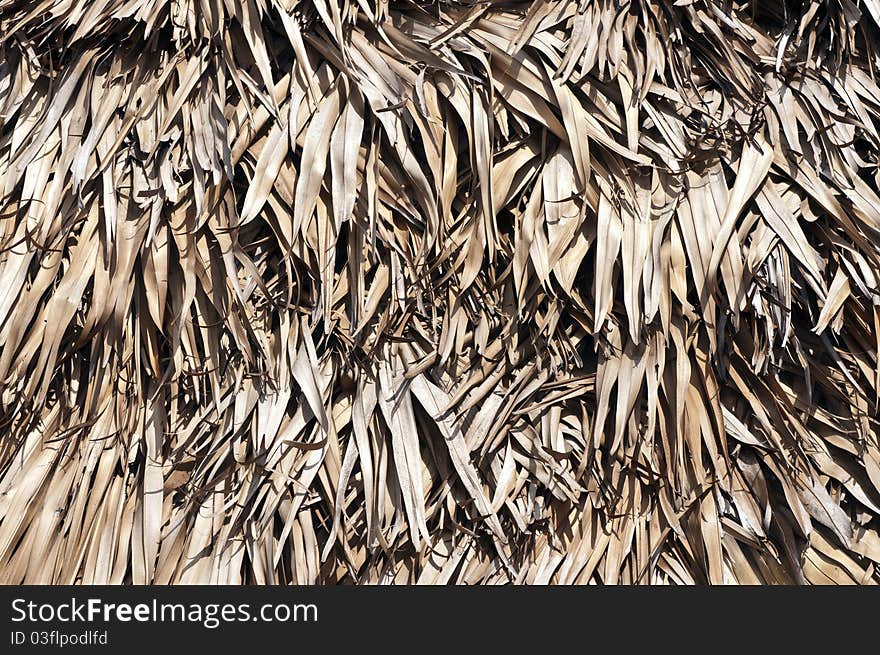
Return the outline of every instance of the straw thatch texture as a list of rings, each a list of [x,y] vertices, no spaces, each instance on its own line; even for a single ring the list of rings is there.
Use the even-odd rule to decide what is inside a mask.
[[[868,583],[880,581],[880,359],[880,89],[875,81],[880,2],[685,0],[483,2],[347,0],[0,0],[0,578],[4,582],[453,583]]]

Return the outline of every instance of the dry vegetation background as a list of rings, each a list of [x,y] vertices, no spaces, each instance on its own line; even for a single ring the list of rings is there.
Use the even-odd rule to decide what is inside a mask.
[[[560,0],[489,2],[353,0],[0,0],[0,581],[8,583],[871,583],[880,581],[880,359],[880,262],[878,1]]]

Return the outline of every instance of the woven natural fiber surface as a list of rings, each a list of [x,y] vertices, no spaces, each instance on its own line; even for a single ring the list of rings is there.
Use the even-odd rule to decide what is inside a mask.
[[[8,583],[872,583],[880,581],[880,429],[877,418],[880,371],[880,90],[875,80],[880,2],[688,0],[478,2],[354,0],[0,0],[0,581]]]

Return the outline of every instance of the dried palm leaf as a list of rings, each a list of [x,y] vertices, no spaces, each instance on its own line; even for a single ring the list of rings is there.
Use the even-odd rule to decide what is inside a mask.
[[[875,583],[880,581],[880,190],[880,90],[875,79],[880,4],[872,1],[536,0],[485,3],[262,0],[0,0],[0,579],[7,583]]]

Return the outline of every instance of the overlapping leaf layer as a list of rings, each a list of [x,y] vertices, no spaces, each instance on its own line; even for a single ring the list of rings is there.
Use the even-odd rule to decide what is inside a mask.
[[[875,80],[880,2],[868,1],[570,0],[487,2],[335,0],[0,0],[0,578],[6,583],[870,583],[880,581],[880,359],[880,135],[880,90]]]

